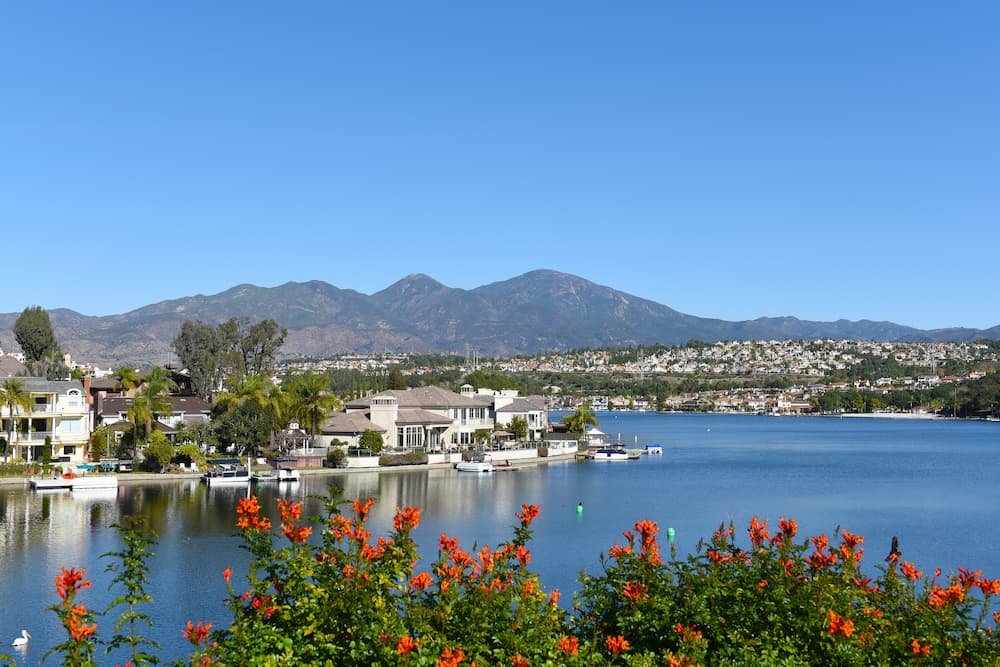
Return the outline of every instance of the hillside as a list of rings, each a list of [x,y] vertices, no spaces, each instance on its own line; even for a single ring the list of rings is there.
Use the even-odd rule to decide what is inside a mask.
[[[697,317],[575,276],[548,270],[539,270],[470,290],[451,288],[423,274],[410,275],[371,296],[318,281],[286,284],[269,288],[243,284],[214,295],[198,295],[156,303],[122,314],[101,317],[87,316],[64,308],[49,311],[60,346],[75,358],[105,365],[165,363],[172,355],[171,342],[187,319],[215,324],[237,316],[256,321],[270,317],[289,330],[282,356],[321,356],[351,352],[462,352],[468,347],[490,357],[587,347],[621,347],[656,343],[679,344],[695,338],[706,341],[745,339],[850,339],[922,341],[957,341],[1000,337],[1000,326],[987,330],[956,328],[926,331],[887,322],[856,321],[815,322],[789,317],[734,321]],[[0,348],[18,349],[11,333],[18,313],[0,314]]]

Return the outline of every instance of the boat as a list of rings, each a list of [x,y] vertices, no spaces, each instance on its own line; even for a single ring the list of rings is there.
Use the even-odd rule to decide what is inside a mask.
[[[653,444],[647,444],[645,447],[645,453],[649,455],[661,455],[663,452],[663,448],[661,444],[655,443]]]
[[[295,459],[281,458],[273,460],[271,469],[255,472],[250,479],[255,483],[280,482],[296,482],[300,480],[300,471],[289,464],[295,461]]]
[[[621,447],[603,447],[594,451],[592,458],[597,461],[625,461],[629,460],[630,456],[628,451]]]
[[[82,466],[74,470],[69,470],[61,475],[50,478],[32,477],[29,481],[31,487],[36,490],[68,489],[72,490],[97,489],[118,489],[118,476],[114,474],[88,474],[94,466]]]
[[[469,460],[463,460],[455,465],[455,469],[461,472],[490,473],[495,472],[495,466],[488,455],[478,453],[470,456]]]
[[[238,459],[216,459],[209,461],[210,467],[201,477],[201,481],[209,486],[226,484],[230,485],[247,483],[250,479],[250,471],[248,466],[242,465]]]

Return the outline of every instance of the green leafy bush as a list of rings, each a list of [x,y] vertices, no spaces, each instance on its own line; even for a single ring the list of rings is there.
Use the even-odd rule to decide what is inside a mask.
[[[864,539],[845,530],[796,542],[797,523],[782,518],[772,536],[767,521],[751,520],[746,546],[738,544],[732,523],[723,526],[688,558],[663,560],[656,522],[639,521],[601,559],[603,572],[584,576],[570,612],[561,608],[559,591],[546,592],[531,568],[531,525],[540,508],[522,504],[510,541],[468,552],[456,538],[441,534],[434,562],[422,566],[411,533],[420,526],[420,508],[398,508],[390,534],[373,539],[367,524],[373,501],[325,499],[323,516],[302,518],[302,503],[278,499],[279,524],[276,531],[255,497],[239,500],[236,524],[253,559],[245,578],[235,581],[229,568],[223,574],[232,621],[223,629],[190,620],[184,633],[193,646],[187,664],[208,665],[570,665],[952,665],[1000,665],[1000,645],[994,632],[1000,613],[991,611],[1000,583],[964,568],[944,578],[938,570],[929,577],[892,553],[874,579],[861,572]],[[64,570],[56,580],[60,602],[53,606],[69,635],[56,649],[67,665],[91,664],[98,643],[96,615],[78,597],[89,584],[80,570]],[[126,540],[115,582],[133,592],[115,601],[141,623],[145,618],[135,607],[153,601],[141,593],[147,571],[141,565],[150,541],[142,535]],[[114,627],[116,644],[132,646],[134,664],[150,664],[149,642],[120,623]]]

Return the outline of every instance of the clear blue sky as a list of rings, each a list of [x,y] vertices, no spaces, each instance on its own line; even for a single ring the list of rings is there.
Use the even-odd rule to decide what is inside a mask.
[[[697,315],[731,320],[787,315],[816,320],[879,319],[925,328],[1000,325],[997,259],[1000,230],[1000,5],[994,2],[695,3],[575,2],[244,3],[9,3],[0,8],[0,226],[4,282],[0,312],[16,312],[31,304],[97,315],[118,313],[161,300],[219,292],[242,282],[266,286],[316,279],[370,294],[411,273],[424,272],[452,287],[471,288],[541,267],[564,271]]]

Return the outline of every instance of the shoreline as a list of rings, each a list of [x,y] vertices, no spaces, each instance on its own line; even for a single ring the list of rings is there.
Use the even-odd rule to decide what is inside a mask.
[[[442,470],[454,469],[451,464],[437,463],[394,466],[382,466],[366,468],[299,468],[301,476],[326,476],[349,475],[361,473],[385,473]],[[189,480],[200,480],[202,472],[166,473],[140,473],[119,473],[118,478],[119,486],[126,485],[159,483],[161,484]],[[510,469],[526,468],[550,463],[575,461],[575,453],[544,457],[537,457],[532,459],[511,460]],[[20,486],[30,488],[30,477],[0,477],[0,487]]]

